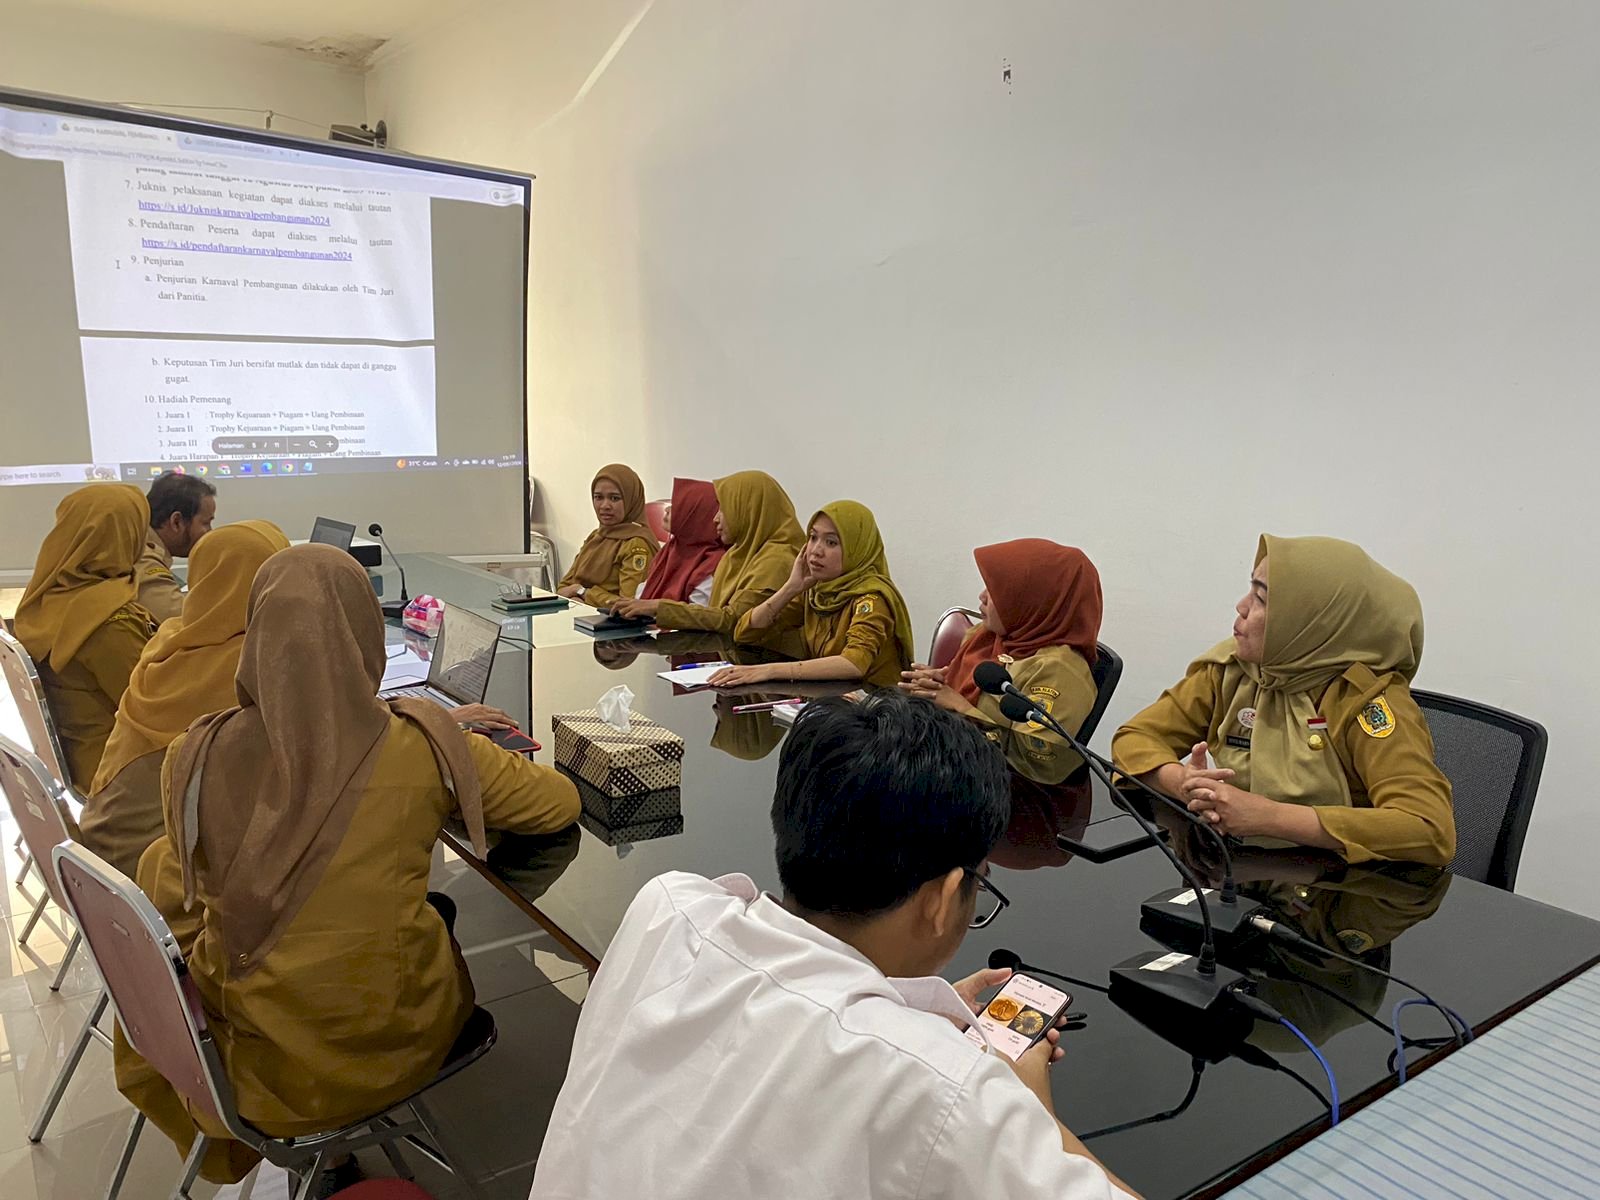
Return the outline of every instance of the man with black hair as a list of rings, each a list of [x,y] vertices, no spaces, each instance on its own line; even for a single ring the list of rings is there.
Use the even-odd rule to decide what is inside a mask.
[[[216,515],[216,487],[199,476],[166,471],[153,482],[148,495],[151,516],[142,551],[135,568],[135,579],[138,586],[138,600],[159,622],[181,614],[183,600],[181,587],[171,569],[174,558],[186,558],[200,538],[210,531]]]
[[[953,985],[940,978],[986,899],[987,856],[1008,823],[1009,789],[1004,758],[966,720],[895,692],[877,692],[862,702],[815,700],[803,710],[783,746],[772,813],[783,899],[760,893],[748,877],[668,874],[649,881],[633,901],[591,987],[536,1170],[532,1200],[623,1195],[632,1200],[695,1200],[715,1196],[775,1198],[960,1198],[1104,1200],[1127,1193],[1053,1117],[1049,1064],[1061,1054],[1056,1030],[1015,1063],[965,1037],[982,993],[1008,979],[1009,971],[985,971]]]

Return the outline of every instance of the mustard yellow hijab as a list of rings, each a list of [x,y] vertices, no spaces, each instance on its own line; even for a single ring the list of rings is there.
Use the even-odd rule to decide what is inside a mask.
[[[826,515],[838,529],[842,544],[844,570],[838,578],[817,583],[807,591],[807,606],[818,613],[833,614],[851,604],[859,596],[874,593],[884,596],[894,613],[896,633],[902,664],[909,665],[915,657],[914,640],[907,605],[890,576],[885,550],[873,515],[867,507],[853,500],[840,500],[824,506],[808,521],[808,529],[821,515]]]
[[[735,596],[754,587],[776,587],[786,579],[806,541],[790,499],[775,479],[764,471],[742,471],[713,482],[726,529],[732,543],[715,570],[710,600],[711,607],[723,607]]]
[[[598,526],[581,545],[572,567],[572,576],[585,586],[593,586],[609,579],[621,544],[634,538],[645,539],[653,550],[659,549],[659,542],[643,518],[646,503],[644,486],[638,474],[624,464],[610,464],[597,471],[591,483],[591,490],[604,478],[616,483],[623,497],[625,509],[622,521],[611,527]]]
[[[1423,642],[1422,610],[1415,590],[1352,543],[1325,537],[1284,538],[1262,535],[1255,561],[1271,558],[1263,661],[1259,664],[1240,662],[1232,637],[1210,650],[1200,661],[1224,664],[1218,703],[1225,709],[1222,744],[1209,748],[1218,766],[1235,770],[1235,784],[1277,800],[1296,803],[1350,805],[1347,776],[1331,744],[1313,748],[1307,726],[1329,684],[1353,665],[1364,664],[1377,675],[1398,674],[1409,682],[1419,667]],[[1228,746],[1226,736],[1249,731],[1249,750]]]
[[[151,516],[145,496],[131,484],[99,484],[86,485],[65,497],[56,508],[56,523],[41,546],[31,579],[13,621],[16,635],[36,662],[47,662],[58,673],[71,663],[86,640],[120,608],[134,600],[137,593],[133,572]]]
[[[197,542],[189,558],[188,589],[180,616],[166,621],[146,647],[131,676],[90,793],[104,789],[130,762],[170,745],[196,718],[232,707],[236,702],[235,680],[244,639],[250,590],[258,570],[272,555],[289,547],[289,541],[277,526],[267,521],[245,521],[217,528]]]

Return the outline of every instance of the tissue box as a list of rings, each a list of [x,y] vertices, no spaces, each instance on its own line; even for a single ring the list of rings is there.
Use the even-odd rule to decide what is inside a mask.
[[[558,763],[556,769],[575,784],[579,794],[583,817],[600,824],[615,832],[631,827],[676,820],[679,827],[671,832],[682,832],[681,789],[676,787],[637,792],[618,797],[605,792],[564,765]],[[643,837],[623,840],[648,840]]]
[[[552,718],[555,763],[577,778],[589,783],[609,803],[681,786],[684,745],[682,738],[647,718],[634,713],[628,732],[617,732],[592,710],[556,715]]]

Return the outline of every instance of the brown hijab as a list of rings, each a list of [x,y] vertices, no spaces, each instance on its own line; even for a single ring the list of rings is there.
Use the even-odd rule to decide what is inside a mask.
[[[41,545],[33,575],[17,610],[14,623],[16,635],[36,662],[46,662],[58,672],[71,663],[87,639],[121,607],[135,600],[137,589],[132,575],[150,519],[146,497],[132,484],[90,484],[67,495],[56,508],[56,523]]]
[[[596,528],[586,539],[580,548],[573,565],[572,574],[585,588],[609,580],[622,543],[635,538],[645,539],[654,551],[660,546],[653,532],[644,521],[645,491],[639,476],[624,464],[609,464],[598,471],[591,483],[591,490],[602,480],[609,479],[617,485],[624,498],[625,510],[623,520],[614,526]]]
[[[187,907],[203,881],[212,928],[219,929],[233,976],[243,976],[257,967],[316,888],[345,834],[386,739],[391,712],[410,720],[427,736],[445,785],[453,791],[476,852],[486,854],[481,795],[465,737],[441,706],[425,701],[380,701],[376,696],[385,664],[384,629],[378,599],[364,571],[346,551],[310,543],[280,552],[265,562],[254,581],[236,683],[239,706],[200,719],[190,729],[172,762],[166,804],[167,826],[181,865]]]

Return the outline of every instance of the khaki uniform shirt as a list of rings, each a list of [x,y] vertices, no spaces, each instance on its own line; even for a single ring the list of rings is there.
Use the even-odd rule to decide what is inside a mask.
[[[1376,859],[1402,860],[1436,866],[1447,865],[1456,853],[1451,787],[1436,765],[1430,730],[1403,677],[1393,674],[1382,677],[1358,664],[1330,683],[1316,709],[1327,721],[1327,752],[1336,754],[1349,784],[1351,806],[1317,805],[1315,810],[1325,831],[1340,842],[1343,858],[1352,863]],[[1218,728],[1226,716],[1217,692],[1224,666],[1198,662],[1186,677],[1119,729],[1113,741],[1113,757],[1119,768],[1134,776],[1186,758],[1193,744],[1202,741],[1219,745],[1225,737],[1243,737],[1243,731]]]
[[[116,712],[132,672],[155,629],[150,615],[139,605],[130,603],[120,608],[86,640],[72,661],[59,673],[50,666],[47,658],[36,664],[74,787],[85,793],[90,789],[115,721]]]
[[[650,565],[656,551],[645,538],[635,537],[620,543],[607,578],[595,584],[586,586],[582,598],[583,602],[599,609],[606,609],[621,599],[636,597],[648,574]],[[558,588],[580,583],[576,576],[574,567],[559,581]]]
[[[805,595],[798,596],[785,607],[772,626],[765,629],[752,628],[748,613],[738,621],[734,640],[780,648],[791,643],[793,631],[799,630],[806,659],[843,656],[860,670],[863,685],[875,687],[896,687],[901,672],[908,664],[902,662],[897,639],[894,613],[885,597],[876,592],[857,596],[834,613],[819,612],[807,605]]]
[[[1034,703],[1076,735],[1093,707],[1098,694],[1088,662],[1074,650],[1065,646],[1049,646],[1008,666],[1016,686]],[[1042,784],[1062,784],[1082,763],[1082,758],[1048,728],[1030,723],[1011,723],[1001,712],[999,698],[982,692],[974,707],[989,739],[1000,745],[1013,769],[1029,779]]]
[[[171,569],[173,558],[154,529],[147,529],[143,548],[134,569],[138,603],[151,613],[157,624],[181,614],[183,602],[183,590]]]
[[[426,900],[433,847],[454,807],[425,735],[398,716],[391,716],[386,741],[343,840],[317,886],[281,937],[247,975],[234,976],[202,884],[193,912],[184,912],[181,874],[169,836],[158,839],[142,858],[137,881],[172,927],[201,994],[242,1117],[275,1137],[322,1131],[385,1109],[421,1087],[437,1072],[474,1006],[472,981],[439,915]],[[557,772],[469,735],[468,744],[481,781],[484,819],[489,828],[532,834],[559,830],[576,820],[580,806],[575,786]],[[197,1125],[174,1090],[118,1037],[116,1060],[117,1087],[181,1147],[187,1145]],[[204,1130],[223,1139],[207,1158],[207,1177],[238,1177],[254,1158],[219,1128]]]

